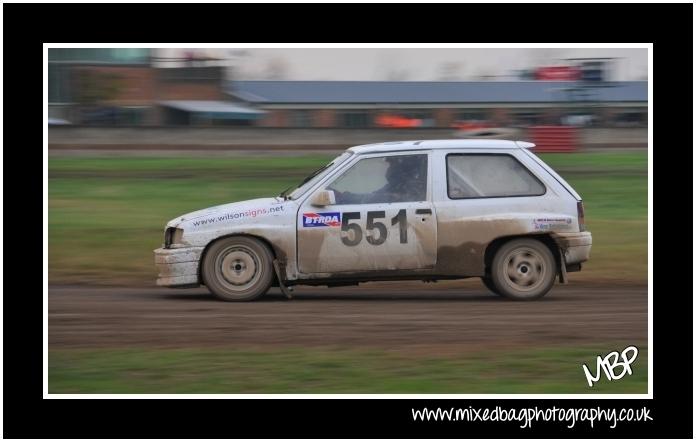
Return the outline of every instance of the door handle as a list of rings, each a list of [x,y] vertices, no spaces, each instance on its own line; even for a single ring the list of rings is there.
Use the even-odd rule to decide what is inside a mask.
[[[430,209],[416,209],[415,214],[418,215],[432,215],[432,210]]]

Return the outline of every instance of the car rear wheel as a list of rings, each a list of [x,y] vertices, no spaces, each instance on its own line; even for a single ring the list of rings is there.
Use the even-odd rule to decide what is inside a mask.
[[[504,244],[497,252],[492,262],[491,275],[491,282],[501,295],[514,300],[532,300],[540,298],[546,294],[554,284],[557,271],[556,263],[552,253],[546,245],[536,239],[524,238],[510,241]]]
[[[273,281],[273,257],[271,252],[265,244],[253,238],[240,236],[221,239],[211,245],[204,258],[202,270],[202,278],[204,283],[213,294],[225,301],[248,301],[256,299],[267,292]]]

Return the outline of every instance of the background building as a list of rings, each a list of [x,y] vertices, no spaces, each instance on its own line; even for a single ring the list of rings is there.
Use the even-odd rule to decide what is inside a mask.
[[[601,82],[595,83],[558,81],[474,82],[363,82],[341,81],[239,81],[228,84],[229,94],[240,102],[267,111],[266,115],[258,121],[259,125],[275,127],[396,127],[423,127],[451,127],[469,122],[482,122],[495,126],[527,127],[533,125],[579,125],[586,126],[647,125],[647,82]]]
[[[103,123],[130,125],[140,125],[153,121],[149,111],[155,94],[154,73],[150,67],[150,49],[139,48],[65,48],[48,50],[48,86],[49,118],[84,124]]]
[[[165,127],[172,126],[214,127],[219,126],[250,126],[288,128],[452,128],[461,129],[474,126],[523,128],[542,125],[594,127],[647,127],[648,86],[646,81],[609,81],[615,60],[610,58],[580,58],[559,60],[518,73],[516,81],[336,81],[234,80],[234,60],[244,57],[233,50],[206,50],[126,48],[53,48],[48,50],[49,122],[83,126]]]
[[[48,50],[48,84],[49,118],[54,122],[88,125],[124,126],[193,125],[247,125],[262,115],[263,111],[254,110],[230,102],[224,90],[226,68],[215,61],[220,60],[197,56],[193,53],[182,58],[162,58],[153,56],[153,50],[137,48],[120,49],[116,48],[83,49],[62,48]]]

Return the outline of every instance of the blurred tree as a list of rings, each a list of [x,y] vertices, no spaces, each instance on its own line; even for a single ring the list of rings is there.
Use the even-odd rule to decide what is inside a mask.
[[[226,79],[231,80],[240,79],[243,75],[243,70],[241,66],[246,59],[250,57],[251,53],[247,50],[235,49],[229,49],[226,54],[226,60],[225,64],[226,68]]]
[[[406,69],[400,69],[396,67],[390,67],[386,73],[385,79],[388,81],[407,81],[410,77],[410,72]]]
[[[401,58],[399,53],[393,50],[386,50],[380,51],[379,55],[376,61],[376,77],[378,80],[393,81],[403,81],[407,80],[412,76],[409,70],[405,68],[401,68]]]
[[[438,68],[438,75],[437,79],[440,81],[457,81],[461,80],[461,75],[462,63],[458,62],[443,62]]]
[[[489,68],[486,67],[482,67],[478,69],[477,74],[475,78],[480,81],[488,81],[495,80],[496,76]]]
[[[535,68],[546,65],[556,65],[563,56],[564,52],[561,48],[534,48],[530,50],[532,67]]]
[[[283,80],[287,79],[288,75],[288,64],[283,58],[275,57],[270,59],[266,67],[265,77],[269,80]]]

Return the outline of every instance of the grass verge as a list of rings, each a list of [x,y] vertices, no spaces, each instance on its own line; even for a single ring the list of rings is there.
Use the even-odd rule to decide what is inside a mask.
[[[632,374],[611,382],[604,376],[590,389],[581,365],[586,363],[594,374],[598,348],[605,354],[622,348],[626,345],[598,345],[591,348],[548,348],[508,352],[492,351],[468,353],[452,356],[417,356],[375,349],[278,349],[268,350],[192,349],[150,349],[50,350],[49,355],[49,393],[212,393],[216,394],[283,393],[430,394],[599,393],[647,393],[647,350],[641,348],[638,358],[632,365]]]

